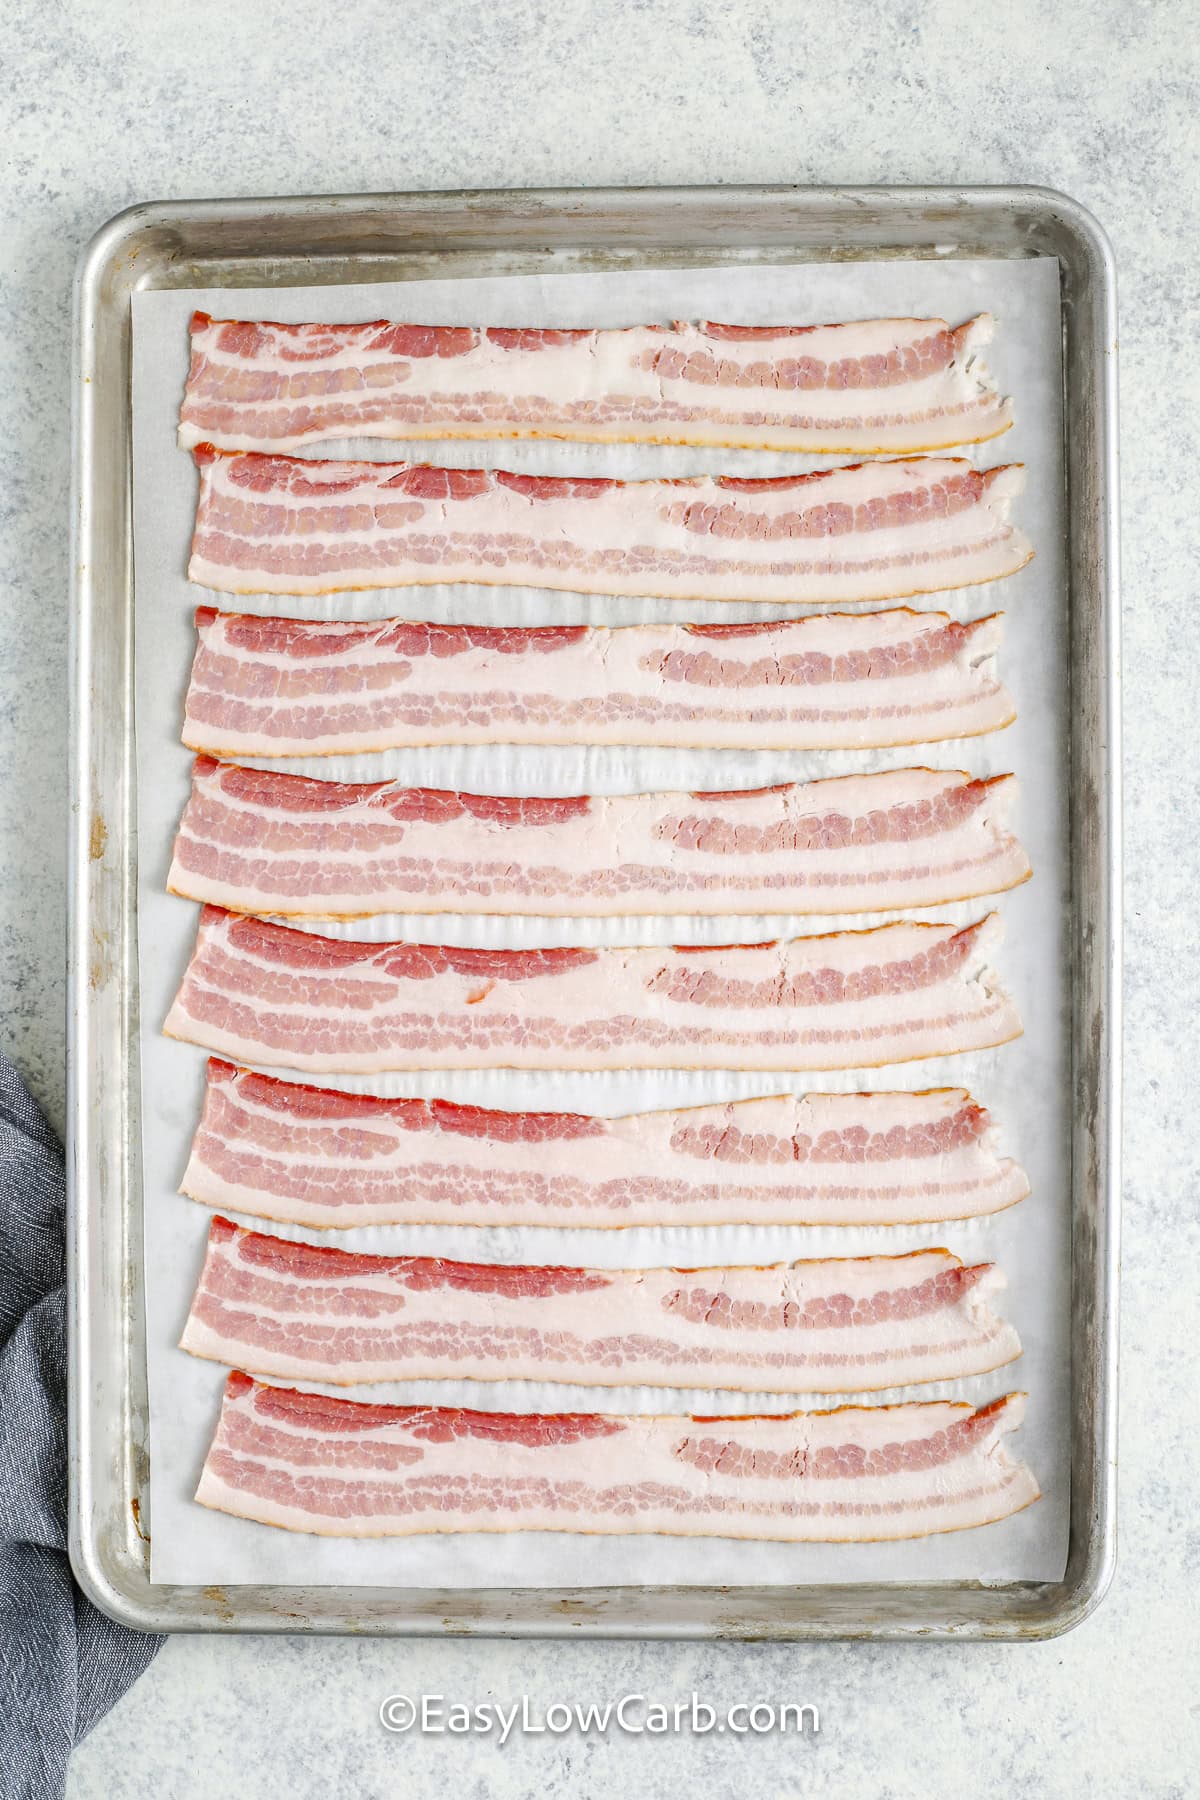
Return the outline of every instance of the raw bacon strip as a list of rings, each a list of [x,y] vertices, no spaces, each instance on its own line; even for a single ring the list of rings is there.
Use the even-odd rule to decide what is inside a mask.
[[[628,744],[722,748],[870,748],[976,735],[1004,727],[1015,717],[1011,698],[994,673],[1001,615],[959,624],[944,613],[833,614],[737,626],[664,625],[518,628],[431,624],[397,619],[323,622],[233,614],[202,606],[195,611],[199,640],[187,698],[183,740],[192,749],[231,756],[328,755],[432,744]]]
[[[243,1060],[318,1072],[502,1067],[556,1069],[695,1067],[804,1070],[874,1066],[996,1045],[1020,1034],[1020,1020],[986,964],[996,917],[965,927],[907,923],[779,942],[729,946],[502,950],[334,939],[205,906],[191,962],[165,1024],[166,1033]]]
[[[616,1270],[478,1264],[431,1258],[358,1254],[247,1231],[220,1217],[212,1221],[203,1269],[180,1343],[185,1351],[255,1373],[339,1384],[445,1378],[548,1380],[599,1386],[637,1384],[808,1393],[872,1390],[976,1375],[996,1368],[1021,1354],[1016,1331],[992,1312],[988,1297],[1005,1284],[995,1265],[966,1266],[947,1250],[754,1267]]]
[[[565,1113],[507,1113],[435,1099],[384,1098],[293,1084],[212,1058],[208,1061],[206,1097],[181,1189],[198,1201],[258,1217],[317,1228],[426,1223],[486,1226],[616,1227],[742,1223],[788,1225],[888,1225],[991,1214],[1024,1198],[1030,1185],[1021,1167],[995,1154],[990,1116],[962,1088],[908,1093],[784,1095],[609,1118]]]
[[[662,793],[611,797],[519,798],[408,788],[392,781],[347,785],[198,757],[190,796],[176,837],[169,891],[239,911],[319,918],[422,912],[603,916],[616,914],[841,913],[930,905],[1002,891],[1029,877],[1029,859],[1004,823],[1012,776],[977,781],[964,773],[913,769],[722,793]]]
[[[942,319],[893,319],[808,327],[747,327],[684,323],[603,330],[461,328],[375,322],[341,325],[216,320],[198,311],[191,320],[191,362],[178,437],[185,448],[207,439],[231,449],[282,451],[332,438],[557,438],[755,447],[823,452],[913,451],[979,442],[1007,430],[1013,415],[976,353],[992,336],[993,320],[985,313],[953,329]]]
[[[897,1539],[977,1526],[1008,1517],[1038,1498],[1038,1485],[1027,1466],[1009,1458],[1001,1439],[1023,1421],[1024,1395],[1014,1393],[977,1410],[966,1403],[926,1402],[772,1416],[690,1417],[686,1415],[504,1414],[422,1406],[374,1405],[260,1384],[238,1371],[227,1379],[220,1418],[195,1497],[206,1506],[286,1529],[348,1537],[489,1531],[544,1530],[840,1542]]]
[[[223,454],[203,445],[194,452],[202,478],[189,573],[191,580],[231,593],[311,594],[409,584],[470,582],[605,594],[792,603],[883,600],[979,583],[1012,574],[1033,555],[1027,540],[1008,521],[1009,503],[1024,481],[1020,465],[978,471],[966,460],[932,458],[859,465],[769,480],[720,477],[625,482],[367,462],[310,461],[245,453]]]

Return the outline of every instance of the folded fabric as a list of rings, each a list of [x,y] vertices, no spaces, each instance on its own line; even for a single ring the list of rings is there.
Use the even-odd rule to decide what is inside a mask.
[[[129,1631],[100,1613],[76,1586],[67,1557],[65,1178],[62,1148],[11,1063],[0,1053],[0,1790],[8,1800],[51,1800],[63,1792],[69,1754],[154,1657],[163,1639]]]

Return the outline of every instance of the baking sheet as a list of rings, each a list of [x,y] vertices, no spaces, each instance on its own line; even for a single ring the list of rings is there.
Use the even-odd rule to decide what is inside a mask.
[[[253,1582],[508,1587],[877,1581],[1062,1579],[1068,1531],[1069,1121],[1066,781],[1066,619],[1058,266],[1041,261],[918,262],[510,277],[341,288],[171,292],[134,295],[134,547],[143,1165],[150,1431],[152,1580],[201,1584]],[[1008,933],[997,964],[1025,1019],[1026,1037],[999,1050],[875,1072],[795,1079],[717,1072],[562,1075],[502,1071],[344,1081],[393,1093],[442,1094],[481,1105],[615,1112],[796,1089],[966,1084],[989,1106],[1034,1185],[1031,1199],[991,1221],[905,1229],[674,1228],[613,1233],[453,1228],[376,1228],[337,1235],[355,1248],[516,1261],[687,1265],[902,1250],[942,1242],[968,1259],[994,1258],[1011,1277],[1004,1305],[1024,1339],[1024,1359],[992,1376],[872,1397],[987,1399],[1018,1384],[1030,1391],[1027,1425],[1009,1445],[1035,1468],[1044,1498],[1017,1518],[975,1531],[895,1545],[815,1546],[549,1534],[345,1542],[288,1534],[204,1511],[190,1499],[216,1416],[224,1372],[175,1348],[200,1263],[210,1213],[176,1193],[202,1096],[204,1052],[162,1038],[160,1028],[192,944],[197,909],[163,891],[172,835],[186,797],[191,759],[177,736],[193,643],[192,608],[211,594],[189,585],[184,574],[196,494],[191,459],[173,443],[192,306],[243,317],[356,319],[392,315],[449,323],[626,324],[652,318],[722,316],[761,323],[913,312],[959,320],[986,306],[999,320],[988,360],[1018,405],[1014,431],[976,453],[979,463],[1022,459],[1029,479],[1015,512],[1039,551],[1031,567],[1000,585],[917,602],[967,618],[1003,606],[1008,623],[1001,667],[1020,709],[1017,724],[995,737],[917,751],[812,754],[623,750],[439,749],[337,760],[344,780],[394,774],[418,784],[519,793],[742,786],[921,760],[987,774],[1013,768],[1022,780],[1016,821],[1034,862],[1035,881],[998,902]],[[238,598],[227,605],[316,617],[405,616],[486,623],[633,622],[682,616],[678,603],[447,587],[304,599]],[[576,921],[435,918],[354,922],[344,934],[494,944],[726,941],[834,928],[838,921],[763,918]],[[413,446],[420,460],[626,476],[725,470],[765,474],[841,460],[673,448],[515,444]],[[538,1384],[418,1383],[403,1398],[521,1409],[786,1410],[815,1400]],[[732,620],[784,617],[789,608],[690,603],[688,618]],[[988,909],[979,901],[920,914],[963,921]],[[401,458],[405,445],[355,446],[355,453]],[[381,1386],[356,1390],[360,1398],[400,1396]]]

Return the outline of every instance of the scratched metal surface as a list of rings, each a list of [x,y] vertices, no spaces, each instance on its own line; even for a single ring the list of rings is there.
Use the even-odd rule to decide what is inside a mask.
[[[1111,253],[1096,223],[1066,197],[1041,189],[732,188],[542,191],[157,204],[120,214],[94,239],[79,268],[74,384],[72,848],[70,958],[71,1555],[79,1581],[103,1609],[142,1629],[762,1639],[1046,1637],[1080,1622],[1105,1592],[1115,1557],[1116,1311],[1119,1184],[1119,626],[1116,549],[1115,282]],[[440,276],[718,262],[876,259],[946,254],[964,257],[1056,255],[1062,272],[1071,634],[1071,984],[1074,1115],[1072,1146],[1072,1509],[1068,1567],[1061,1583],[807,1586],[802,1588],[511,1590],[240,1587],[228,1590],[152,1585],[138,1519],[149,1482],[144,1332],[141,1302],[132,671],[130,296],[138,288],[328,284]]]

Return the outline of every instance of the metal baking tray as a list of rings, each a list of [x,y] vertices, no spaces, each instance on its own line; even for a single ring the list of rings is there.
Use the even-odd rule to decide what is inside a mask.
[[[138,1629],[757,1639],[1045,1638],[1077,1625],[1102,1598],[1114,1570],[1120,1078],[1119,624],[1116,547],[1116,307],[1113,256],[1099,225],[1067,196],[1037,188],[734,188],[729,187],[385,195],[146,204],[117,215],[93,239],[78,267],[73,412],[73,691],[69,1045],[70,1555],[80,1585],[105,1612]],[[132,670],[131,415],[131,293],[142,288],[341,284],[452,275],[740,262],[926,258],[948,254],[974,258],[1057,257],[1061,271],[1069,547],[1072,1078],[1072,1427],[1070,1553],[1062,1582],[812,1585],[793,1587],[435,1590],[317,1587],[198,1587],[152,1584],[141,1516],[151,1480],[142,1297]]]

